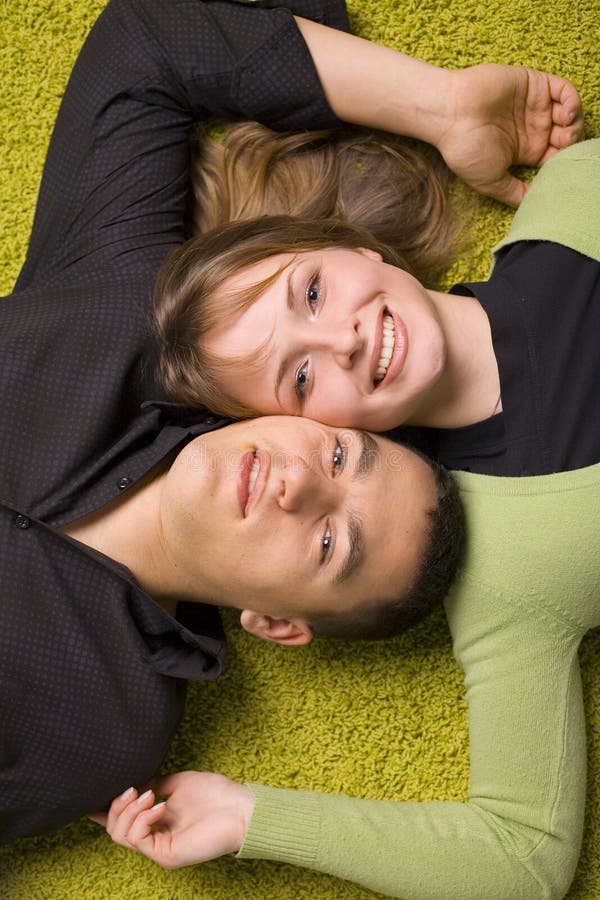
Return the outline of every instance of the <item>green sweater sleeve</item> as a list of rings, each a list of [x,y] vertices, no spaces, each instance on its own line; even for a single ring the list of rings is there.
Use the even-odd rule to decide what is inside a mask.
[[[550,159],[537,174],[531,187],[514,217],[508,234],[494,249],[495,254],[509,244],[523,240],[546,240],[562,244],[594,259],[600,259],[600,139],[592,139],[565,149]]]
[[[464,671],[469,712],[471,773],[468,802],[413,802],[375,801],[251,786],[257,804],[240,856],[276,859],[330,873],[404,900],[470,900],[561,898],[567,890],[575,870],[582,832],[585,788],[585,738],[577,649],[582,634],[600,619],[600,575],[590,563],[586,549],[600,541],[600,466],[578,472],[533,479],[497,479],[463,475],[460,482],[472,532],[464,571],[446,605],[456,654]]]

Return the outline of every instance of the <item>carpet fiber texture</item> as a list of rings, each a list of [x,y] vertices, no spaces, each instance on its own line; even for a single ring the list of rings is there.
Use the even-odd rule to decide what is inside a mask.
[[[165,770],[192,768],[216,770],[237,779],[368,797],[406,800],[465,799],[468,780],[468,731],[461,675],[453,659],[446,622],[441,612],[412,634],[385,644],[331,644],[318,640],[305,649],[284,650],[258,642],[242,633],[233,614],[225,617],[230,643],[229,665],[218,683],[191,687],[185,719],[171,747]],[[600,8],[595,0],[443,0],[351,0],[350,9],[353,30],[431,62],[458,67],[486,61],[524,63],[566,75],[579,87],[586,111],[586,137],[600,136]],[[375,895],[349,883],[283,865],[225,859],[194,868],[166,873],[144,858],[113,845],[102,830],[86,820],[44,839],[24,839],[0,851],[0,899],[5,900],[193,900],[357,900]],[[103,0],[0,0],[0,42],[2,82],[0,165],[2,200],[0,207],[0,293],[9,292],[24,258],[46,146],[66,79],[82,41],[104,4]],[[588,801],[584,845],[570,900],[600,899],[600,632],[587,636],[581,650],[589,744]],[[489,267],[489,248],[506,232],[511,213],[492,201],[479,202],[473,225],[473,249],[456,264],[447,279],[484,278]]]

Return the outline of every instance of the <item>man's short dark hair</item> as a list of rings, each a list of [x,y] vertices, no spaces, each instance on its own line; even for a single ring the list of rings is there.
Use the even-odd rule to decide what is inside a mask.
[[[428,464],[434,475],[438,493],[437,504],[428,511],[430,525],[426,545],[415,581],[404,595],[361,605],[354,610],[318,613],[312,616],[309,623],[314,633],[330,638],[375,640],[387,638],[400,634],[424,619],[435,608],[441,603],[447,594],[461,562],[466,533],[464,512],[456,482],[448,471],[437,462],[419,453]]]

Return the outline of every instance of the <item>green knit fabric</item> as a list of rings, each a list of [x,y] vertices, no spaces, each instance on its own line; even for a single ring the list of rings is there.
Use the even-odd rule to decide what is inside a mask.
[[[590,227],[591,223],[597,223],[600,206],[600,138],[577,143],[558,154],[541,169],[535,179],[535,189],[529,192],[514,216],[508,235],[494,248],[495,252],[511,243],[523,240],[548,240],[567,246],[592,258],[600,258],[600,227]]]
[[[384,644],[355,645],[317,640],[308,648],[285,650],[258,642],[240,631],[234,614],[225,617],[230,643],[229,663],[225,675],[212,685],[191,686],[186,716],[169,754],[166,769],[195,768],[216,770],[237,779],[311,791],[334,792],[365,798],[421,801],[466,799],[468,780],[468,733],[461,673],[452,656],[448,628],[441,612],[410,636]],[[501,0],[353,0],[349,5],[354,30],[432,62],[459,67],[484,61],[530,64],[566,75],[580,88],[586,110],[586,136],[600,136],[600,12],[596,0],[522,0],[518,3]],[[289,865],[227,858],[199,867],[166,873],[139,856],[113,845],[97,826],[84,820],[48,838],[22,840],[0,851],[0,897],[4,900],[255,900],[365,900],[373,893],[354,884]],[[9,292],[24,257],[44,155],[63,87],[83,38],[104,4],[103,0],[4,0],[0,5],[0,65],[2,73],[0,164],[2,195],[0,207],[0,291]],[[588,787],[584,843],[570,900],[595,900],[600,894],[600,634],[586,636],[581,652],[588,740]],[[491,201],[481,201],[473,227],[473,253],[456,264],[447,281],[487,276],[490,247],[505,235],[512,214]],[[298,829],[311,809],[297,809]]]
[[[590,548],[600,546],[600,466],[536,478],[491,478],[461,472],[457,475],[470,529],[464,566],[445,604],[457,658],[465,673],[469,708],[471,765],[469,802],[399,802],[341,797],[252,786],[257,805],[240,856],[285,861],[348,878],[396,897],[420,900],[524,900],[562,898],[571,881],[578,858],[585,794],[585,738],[577,650],[585,630],[600,626],[600,568]]]

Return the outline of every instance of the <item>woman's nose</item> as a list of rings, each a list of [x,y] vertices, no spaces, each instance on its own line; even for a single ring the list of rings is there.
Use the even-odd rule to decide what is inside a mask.
[[[334,356],[339,365],[345,368],[351,368],[355,361],[357,356],[362,348],[363,342],[358,329],[358,323],[348,322],[338,331],[333,348]]]
[[[347,318],[341,321],[332,321],[319,323],[319,333],[313,335],[313,346],[317,349],[330,353],[337,363],[344,368],[351,368],[363,346],[363,342],[359,328],[358,320],[351,318]]]

